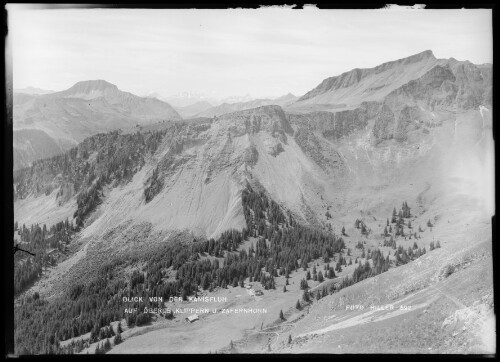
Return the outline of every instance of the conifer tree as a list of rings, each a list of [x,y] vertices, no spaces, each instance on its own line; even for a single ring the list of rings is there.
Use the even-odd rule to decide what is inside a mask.
[[[121,343],[122,341],[121,333],[119,331],[115,336],[114,340],[114,344],[117,345]]]
[[[282,320],[285,320],[283,313],[283,312],[284,311],[280,310],[279,318]]]
[[[361,226],[361,230],[362,234],[367,234],[368,232],[364,223],[362,223]]]
[[[114,329],[113,328],[111,324],[111,321],[108,327],[107,326],[108,331],[107,334],[107,338],[114,337],[115,335]]]
[[[328,263],[330,260],[329,256],[327,251],[325,251],[325,253],[323,255],[323,259],[324,263]]]
[[[309,302],[310,298],[309,300],[309,295],[307,291],[308,290],[304,290],[303,295],[302,297],[305,302]]]
[[[309,287],[307,281],[304,279],[302,279],[300,284],[300,288],[304,290],[305,290]]]
[[[298,310],[302,309],[301,308],[300,302],[301,301],[297,300],[295,308]]]
[[[107,334],[106,332],[106,328],[101,328],[99,331],[99,338],[100,340],[105,338]]]

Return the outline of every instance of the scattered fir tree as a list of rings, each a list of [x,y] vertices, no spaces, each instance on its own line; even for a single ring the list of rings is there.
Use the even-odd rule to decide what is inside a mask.
[[[117,345],[121,343],[122,341],[121,333],[119,331],[115,336],[114,340],[114,344]]]

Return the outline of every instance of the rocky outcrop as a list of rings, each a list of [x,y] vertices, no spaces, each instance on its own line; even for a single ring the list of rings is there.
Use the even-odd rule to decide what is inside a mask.
[[[345,167],[344,162],[342,158],[335,149],[334,149],[324,140],[319,137],[310,129],[300,126],[295,135],[295,141],[306,155],[317,165],[328,174]]]
[[[281,152],[285,152],[284,151],[282,144],[278,142],[275,146],[272,147],[270,154],[274,157],[275,157],[281,153]]]
[[[290,114],[289,118],[292,124],[299,126],[302,128],[319,131],[323,137],[333,141],[350,134],[358,130],[364,129],[367,125],[369,120],[374,118],[380,110],[381,104],[376,102],[364,102],[361,106],[355,109],[336,112],[313,112],[302,114]]]
[[[479,107],[480,105],[491,104],[491,80],[492,78],[491,69],[486,68],[483,72],[476,66],[469,62],[460,62],[453,67],[453,71],[456,77],[456,84],[458,88],[457,96],[456,98],[457,106],[463,109],[473,109]]]
[[[230,131],[232,136],[240,136],[244,134],[255,134],[261,132],[261,131],[270,133],[274,136],[279,136],[276,134],[289,135],[293,135],[293,129],[290,124],[286,115],[280,106],[270,105],[247,110],[230,113],[215,118],[215,122],[221,127]]]
[[[389,106],[383,105],[377,115],[375,119],[373,128],[372,133],[378,143],[383,140],[392,139],[394,131],[395,118],[394,114]]]
[[[405,106],[401,111],[398,118],[394,132],[394,138],[398,141],[402,142],[407,140],[407,135],[409,131],[415,127],[415,123],[419,124],[418,123],[420,113],[418,107]]]
[[[259,158],[259,154],[255,146],[253,145],[252,145],[246,149],[244,153],[243,159],[246,164],[250,166],[255,166],[257,163]]]
[[[449,106],[455,99],[457,92],[457,87],[454,83],[456,79],[450,68],[437,65],[418,79],[410,81],[392,92],[388,95],[385,101],[392,109],[399,109],[407,105],[423,104],[428,109],[433,110],[439,106]]]

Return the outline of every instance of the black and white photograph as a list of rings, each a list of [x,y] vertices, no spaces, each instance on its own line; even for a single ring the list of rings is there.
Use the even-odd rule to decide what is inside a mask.
[[[5,4],[6,133],[5,192],[13,195],[4,206],[9,215],[5,243],[8,274],[5,293],[12,340],[5,357],[29,355],[105,355],[234,354],[265,355],[419,354],[496,356],[496,325],[493,276],[495,197],[495,149],[493,127],[493,8],[440,8],[390,5],[380,8],[321,8],[320,4],[220,8],[120,6]]]

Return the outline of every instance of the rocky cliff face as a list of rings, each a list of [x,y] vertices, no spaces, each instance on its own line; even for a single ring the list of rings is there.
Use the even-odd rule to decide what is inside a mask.
[[[321,133],[324,137],[332,140],[347,136],[355,131],[363,129],[371,122],[373,142],[377,143],[392,139],[402,142],[408,139],[408,133],[418,130],[425,132],[425,127],[441,124],[443,120],[453,118],[454,113],[491,105],[491,74],[489,65],[477,66],[469,62],[459,62],[454,59],[444,60],[436,60],[431,52],[427,51],[398,61],[386,63],[374,68],[361,70],[357,69],[337,77],[328,78],[316,88],[300,99],[297,103],[305,101],[312,102],[316,99],[326,100],[326,95],[333,99],[340,99],[347,94],[340,89],[353,89],[353,87],[364,87],[363,94],[372,92],[373,88],[362,84],[365,79],[381,74],[388,78],[395,69],[409,67],[407,78],[416,77],[400,85],[398,80],[391,83],[391,87],[382,87],[385,91],[394,88],[384,96],[380,92],[377,101],[362,102],[348,110],[321,112],[310,112],[290,115],[292,122],[305,127],[313,128]]]
[[[381,111],[381,104],[376,102],[363,102],[360,107],[354,109],[335,112],[313,112],[302,114],[290,114],[290,119],[292,123],[303,127],[320,131],[322,136],[332,141],[348,135],[355,131],[363,129],[367,126],[369,120],[377,116]]]

